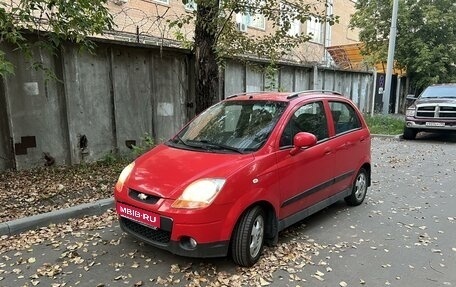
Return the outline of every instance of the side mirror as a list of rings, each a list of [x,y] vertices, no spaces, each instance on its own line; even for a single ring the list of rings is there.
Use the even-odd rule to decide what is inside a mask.
[[[410,94],[406,96],[406,99],[409,100],[413,100],[413,101],[417,99],[417,97],[415,95],[411,94]]]
[[[317,142],[317,140],[316,136],[310,133],[304,132],[300,132],[295,135],[293,139],[293,143],[294,147],[290,150],[290,154],[293,155],[297,154],[302,148],[306,148],[314,146]]]

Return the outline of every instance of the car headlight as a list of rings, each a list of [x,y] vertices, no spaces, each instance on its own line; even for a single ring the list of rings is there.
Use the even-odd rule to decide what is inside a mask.
[[[406,112],[406,116],[410,116],[411,117],[415,116],[416,111],[414,107],[413,109],[407,109]]]
[[[121,173],[115,186],[115,189],[119,192],[121,192],[123,188],[123,186],[125,182],[128,178],[135,165],[133,161],[132,163],[131,163],[123,169]]]
[[[217,178],[207,178],[205,179],[200,179],[195,181],[186,187],[181,196],[177,199],[176,199],[172,205],[173,208],[179,208],[194,209],[203,208],[209,206],[213,201],[225,183],[225,179]]]

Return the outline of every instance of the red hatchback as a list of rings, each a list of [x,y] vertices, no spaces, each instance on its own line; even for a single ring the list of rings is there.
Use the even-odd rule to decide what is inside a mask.
[[[371,176],[371,140],[368,128],[360,112],[351,101],[337,93],[325,91],[306,91],[294,93],[260,92],[234,95],[209,108],[191,121],[175,136],[137,159],[123,170],[115,187],[116,208],[122,230],[152,245],[179,255],[194,257],[214,257],[225,256],[230,253],[236,263],[243,266],[251,266],[259,259],[264,243],[273,244],[277,242],[279,232],[289,226],[341,199],[352,205],[359,205],[364,201]]]

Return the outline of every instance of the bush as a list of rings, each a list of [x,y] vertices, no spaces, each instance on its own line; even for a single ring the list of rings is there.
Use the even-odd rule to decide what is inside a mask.
[[[139,146],[133,145],[132,148],[132,152],[135,158],[150,150],[151,149],[155,146],[154,139],[148,133],[144,133],[146,134],[141,138],[141,142]]]
[[[403,114],[399,116],[397,115],[382,115],[378,114],[373,116],[369,115],[363,115],[366,121],[371,133],[374,134],[397,135],[402,134],[405,122]]]

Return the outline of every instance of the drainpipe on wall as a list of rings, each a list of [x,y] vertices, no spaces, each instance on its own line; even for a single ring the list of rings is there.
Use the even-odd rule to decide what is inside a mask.
[[[399,110],[400,96],[401,78],[402,77],[398,75],[397,78],[396,95],[395,112],[395,114],[398,114]]]
[[[331,26],[327,24],[329,23],[326,21],[324,22],[323,33],[323,57],[324,65],[327,67],[331,66],[330,65],[330,58],[329,54],[326,50],[326,47],[329,47],[331,44]],[[325,3],[325,16],[326,18],[333,13],[333,7],[332,9],[333,1],[333,0],[326,0]]]
[[[319,89],[318,84],[318,69],[317,65],[314,65],[313,68],[313,85],[312,89],[314,90],[318,90]]]
[[[374,116],[375,108],[375,99],[377,87],[377,72],[375,69],[374,73],[373,86],[371,102],[371,116]]]

